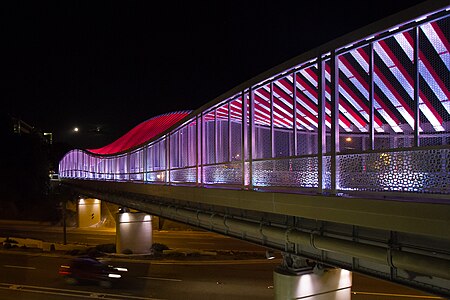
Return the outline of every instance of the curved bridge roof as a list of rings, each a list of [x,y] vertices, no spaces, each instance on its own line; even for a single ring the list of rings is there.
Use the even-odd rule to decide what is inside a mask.
[[[126,151],[142,144],[162,133],[184,118],[189,115],[190,111],[180,111],[165,114],[154,117],[143,122],[138,125],[115,141],[103,147],[95,149],[88,149],[89,152],[102,155],[110,155]]]

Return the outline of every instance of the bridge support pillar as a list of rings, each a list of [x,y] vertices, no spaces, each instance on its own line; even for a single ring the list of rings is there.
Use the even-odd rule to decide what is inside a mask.
[[[78,227],[82,228],[86,227],[90,227],[95,225],[99,223],[101,219],[101,201],[98,199],[86,198],[88,199],[82,199],[78,200],[78,208],[77,206],[78,214]]]
[[[274,271],[274,288],[275,300],[301,299],[310,300],[351,300],[351,295],[352,277],[351,272],[343,269],[331,268],[322,268],[319,264],[312,265],[304,260],[301,267],[291,268],[286,265],[286,257],[284,257],[284,263]]]
[[[152,217],[146,213],[136,212],[125,212],[117,214],[116,227],[116,253],[127,253],[140,254],[149,253],[152,245]]]

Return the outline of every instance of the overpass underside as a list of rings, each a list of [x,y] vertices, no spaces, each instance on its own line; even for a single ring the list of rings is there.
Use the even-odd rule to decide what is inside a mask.
[[[293,256],[291,269],[296,270],[295,256],[299,256],[327,265],[338,267],[392,281],[428,292],[446,296],[450,295],[450,228],[449,223],[450,207],[444,204],[395,201],[383,199],[351,198],[310,194],[262,192],[233,189],[213,189],[182,186],[148,185],[133,183],[115,183],[102,181],[63,180],[62,184],[74,189],[82,195],[90,196],[159,216],[282,251]]]

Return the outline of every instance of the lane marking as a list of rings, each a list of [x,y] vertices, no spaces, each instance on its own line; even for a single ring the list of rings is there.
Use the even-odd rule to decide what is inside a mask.
[[[110,238],[106,238],[92,237],[86,237],[86,239],[95,240],[113,240]]]
[[[179,279],[165,278],[155,277],[136,277],[141,279],[158,280],[167,281],[180,282],[183,280]]]
[[[0,289],[7,290],[13,290],[19,292],[27,292],[45,294],[67,296],[73,297],[88,298],[100,298],[105,299],[124,300],[128,299],[145,300],[168,300],[163,298],[153,298],[136,296],[119,294],[99,293],[92,292],[88,291],[54,288],[35,286],[23,285],[7,283],[0,283]]]
[[[203,244],[212,245],[216,243],[206,242],[186,242],[186,244]]]
[[[32,270],[37,269],[34,267],[23,266],[9,265],[4,265],[4,267],[9,268],[27,269]]]
[[[352,291],[352,294],[358,295],[356,294],[365,295],[383,296],[390,297],[397,297],[410,298],[429,299],[444,299],[444,298],[436,296],[419,295],[403,294],[396,294],[386,293],[370,292],[366,292]]]

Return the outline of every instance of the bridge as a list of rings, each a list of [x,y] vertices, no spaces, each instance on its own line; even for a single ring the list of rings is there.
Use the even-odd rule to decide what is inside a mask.
[[[373,276],[446,297],[450,296],[450,52],[450,23],[448,1],[428,1],[367,26],[296,57],[238,86],[194,111],[183,111],[157,116],[142,123],[110,145],[97,149],[75,149],[66,154],[59,164],[60,183],[80,193],[282,251],[284,255],[283,269],[294,273],[303,270],[306,259],[320,265],[336,267]]]

